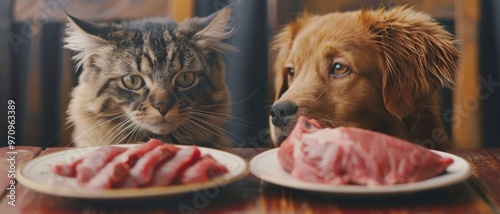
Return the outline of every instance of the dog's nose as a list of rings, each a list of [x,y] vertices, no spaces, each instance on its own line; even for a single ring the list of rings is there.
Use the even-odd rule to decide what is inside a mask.
[[[291,102],[279,102],[272,106],[270,114],[272,123],[276,126],[285,126],[289,123],[291,116],[293,116],[297,113],[298,107],[298,106]]]

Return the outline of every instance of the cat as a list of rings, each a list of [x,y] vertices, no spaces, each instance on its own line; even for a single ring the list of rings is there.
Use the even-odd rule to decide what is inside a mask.
[[[230,97],[225,81],[225,66],[223,60],[223,53],[234,48],[222,41],[231,35],[234,29],[230,23],[231,8],[225,8],[203,19],[196,17],[179,23],[167,18],[155,18],[104,24],[89,23],[68,15],[69,22],[66,29],[65,47],[75,52],[73,59],[78,67],[82,66],[82,71],[78,79],[78,85],[74,87],[68,109],[68,122],[75,127],[72,136],[74,144],[78,147],[84,147],[101,145],[134,143],[156,137],[167,143],[196,145],[220,148],[230,147],[230,143],[222,127],[229,117],[230,111]]]

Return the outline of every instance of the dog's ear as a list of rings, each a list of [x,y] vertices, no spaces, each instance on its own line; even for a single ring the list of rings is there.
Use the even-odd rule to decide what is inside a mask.
[[[279,98],[288,88],[288,76],[285,65],[288,56],[292,45],[295,38],[298,33],[310,17],[309,13],[305,12],[301,17],[290,23],[277,34],[274,39],[272,48],[277,50],[277,54],[274,65],[274,72],[275,80],[274,84],[275,90],[275,100]]]
[[[389,112],[401,119],[412,112],[427,100],[443,86],[451,87],[456,71],[456,65],[458,58],[458,52],[451,34],[427,15],[403,6],[388,10],[382,9],[372,12],[362,11],[362,17],[368,22],[380,50],[379,61],[381,67],[383,80],[382,84],[384,103]]]

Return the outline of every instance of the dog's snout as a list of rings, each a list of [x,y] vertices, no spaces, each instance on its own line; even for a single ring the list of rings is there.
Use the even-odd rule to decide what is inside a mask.
[[[276,126],[284,126],[288,124],[290,120],[290,118],[296,114],[298,109],[298,106],[291,102],[279,102],[272,106],[271,111],[271,119],[272,123]]]

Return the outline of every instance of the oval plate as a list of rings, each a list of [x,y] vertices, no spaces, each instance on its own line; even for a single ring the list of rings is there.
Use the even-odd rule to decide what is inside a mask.
[[[397,194],[415,192],[439,188],[447,186],[466,180],[472,173],[471,167],[469,163],[463,159],[455,155],[443,152],[430,150],[443,157],[447,157],[452,158],[454,162],[446,169],[446,173],[418,182],[406,184],[387,185],[381,186],[371,187],[360,185],[338,185],[315,183],[302,181],[292,176],[282,168],[279,162],[277,154],[279,148],[276,148],[262,153],[254,157],[250,162],[250,172],[264,181],[283,186],[297,189],[322,193],[341,194],[364,195],[387,194]]]
[[[192,192],[203,189],[220,187],[245,177],[248,173],[248,165],[246,161],[239,157],[230,153],[213,149],[198,147],[202,154],[209,154],[228,169],[228,173],[217,177],[205,182],[195,183],[183,185],[176,185],[157,187],[136,188],[103,190],[95,190],[89,189],[77,184],[76,179],[57,175],[52,172],[52,164],[68,162],[75,158],[81,157],[99,147],[93,147],[91,148],[82,148],[62,151],[38,157],[24,164],[17,173],[16,177],[19,182],[27,187],[39,192],[54,195],[81,198],[106,199],[119,199],[145,197],[164,196],[168,196]],[[118,145],[128,147],[136,146],[137,144]],[[187,146],[181,146],[175,145],[181,148]]]

